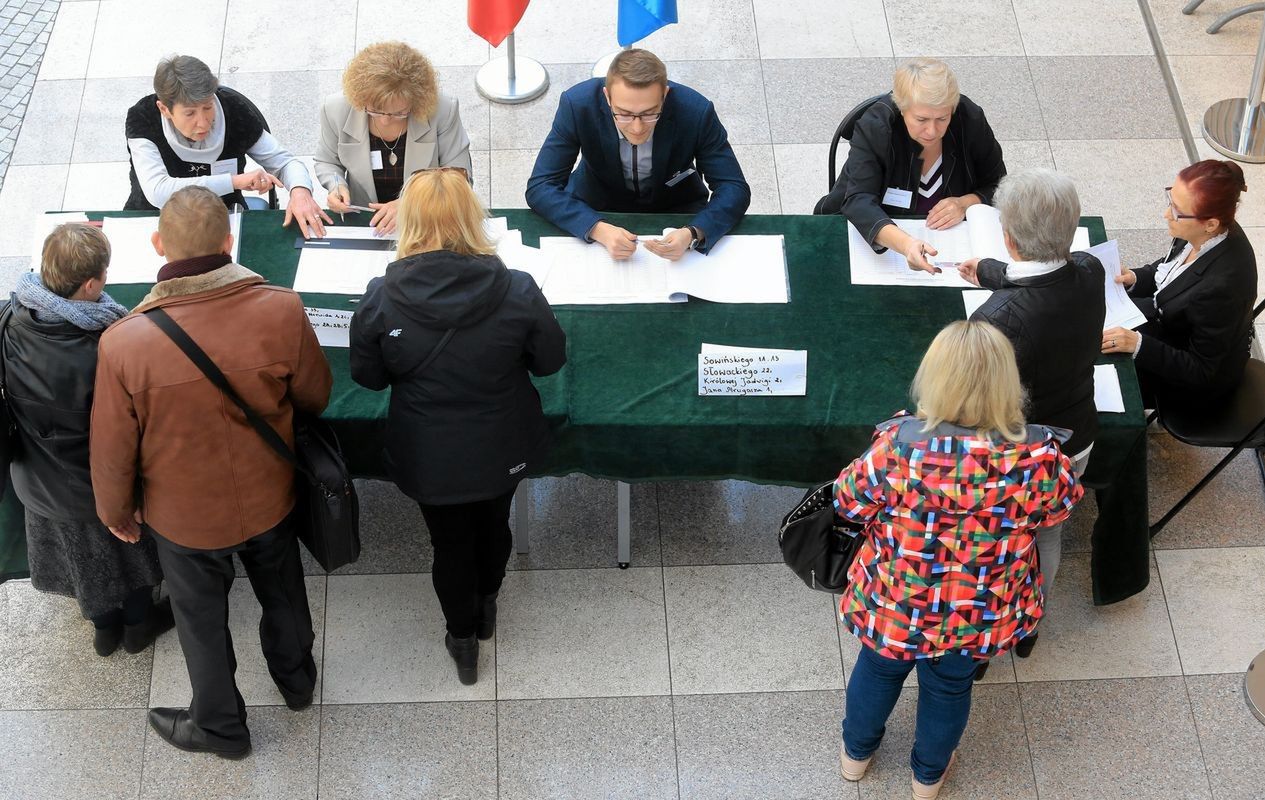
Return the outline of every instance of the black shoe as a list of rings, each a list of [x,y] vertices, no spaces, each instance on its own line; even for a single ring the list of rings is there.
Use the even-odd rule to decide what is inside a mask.
[[[293,711],[301,711],[311,706],[313,702],[313,692],[307,692],[306,694],[297,696],[287,694],[283,692],[283,696],[286,706]]]
[[[478,665],[479,643],[477,636],[471,636],[463,638],[454,638],[449,632],[445,637],[445,644],[448,651],[456,662],[459,680],[464,685],[474,685],[478,679]]]
[[[1033,633],[1018,642],[1014,649],[1016,656],[1023,658],[1029,657],[1037,642],[1038,637],[1038,633],[1034,631]]]
[[[95,628],[93,643],[95,652],[102,657],[107,657],[115,652],[124,636],[123,625],[114,625],[101,628]]]
[[[179,749],[190,752],[206,752],[228,759],[242,759],[251,753],[251,743],[248,735],[244,742],[228,739],[208,733],[194,725],[186,709],[154,708],[148,712],[148,721],[155,732],[168,743]]]
[[[985,676],[989,666],[989,661],[984,661],[979,664],[976,669],[973,680],[977,682],[981,681]]]
[[[495,634],[497,611],[497,593],[480,597],[479,618],[477,629],[477,636],[479,640],[485,641],[493,638]]]
[[[126,651],[133,654],[140,653],[151,645],[158,635],[172,629],[174,625],[174,619],[169,598],[163,598],[160,602],[152,606],[148,618],[142,622],[134,625],[124,625],[123,634],[123,646]]]

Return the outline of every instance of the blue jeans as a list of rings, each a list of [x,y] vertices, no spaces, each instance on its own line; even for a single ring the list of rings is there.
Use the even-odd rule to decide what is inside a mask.
[[[936,659],[899,660],[883,657],[864,644],[847,686],[842,736],[846,753],[851,759],[864,760],[876,751],[884,734],[886,723],[900,694],[904,680],[915,667],[918,671],[919,691],[914,744],[910,755],[910,764],[915,780],[928,785],[935,784],[942,777],[966,727],[970,711],[973,680],[978,661],[958,654],[946,654]]]

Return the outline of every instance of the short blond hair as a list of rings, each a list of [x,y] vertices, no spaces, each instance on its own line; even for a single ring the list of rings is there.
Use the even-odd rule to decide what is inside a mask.
[[[430,250],[441,249],[464,255],[490,255],[496,252],[484,229],[485,210],[462,171],[451,168],[420,170],[408,178],[401,189],[397,215],[399,234],[398,257],[402,258]]]
[[[893,80],[893,99],[899,110],[904,112],[913,104],[956,109],[960,99],[957,78],[945,62],[933,58],[923,57],[906,61],[897,68]]]
[[[56,226],[43,242],[39,277],[45,288],[57,295],[66,298],[70,297],[88,280],[94,278],[104,278],[110,259],[111,249],[107,238],[99,228],[83,223],[65,223]]]
[[[1019,442],[1025,440],[1024,395],[1012,344],[1001,331],[989,323],[980,321],[956,321],[944,328],[934,339],[923,358],[912,384],[911,394],[916,404],[917,416],[925,421],[924,432],[946,422],[977,430],[982,437],[997,432],[1008,440]]]
[[[620,51],[611,62],[606,77],[605,86],[609,88],[614,81],[618,80],[635,89],[645,88],[656,84],[666,88],[668,79],[666,67],[659,58],[647,50],[634,48]]]
[[[173,193],[160,211],[158,229],[167,260],[178,260],[222,253],[225,239],[231,233],[227,209],[220,197],[210,190],[201,186],[188,186]]]
[[[370,44],[354,56],[345,69],[342,81],[344,95],[352,106],[359,109],[381,110],[394,101],[403,100],[409,104],[410,114],[421,117],[429,117],[438,105],[438,80],[431,62],[417,49],[397,40]]]

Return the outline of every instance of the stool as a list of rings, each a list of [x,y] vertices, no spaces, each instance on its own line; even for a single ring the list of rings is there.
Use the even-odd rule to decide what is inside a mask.
[[[1244,676],[1244,694],[1249,708],[1259,721],[1265,724],[1265,651],[1263,651],[1253,659]]]

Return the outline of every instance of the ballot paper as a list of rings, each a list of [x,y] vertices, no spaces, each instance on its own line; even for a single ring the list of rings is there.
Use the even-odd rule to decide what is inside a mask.
[[[321,308],[305,307],[305,311],[309,321],[316,333],[319,342],[322,347],[330,347],[349,348],[349,328],[353,312]]]
[[[508,230],[502,234],[496,242],[497,253],[506,267],[528,273],[542,290],[553,266],[551,258],[540,250],[523,244],[520,230]]]
[[[102,230],[110,242],[111,256],[106,280],[107,284],[152,284],[158,282],[158,272],[166,264],[166,258],[158,255],[153,246],[152,237],[158,228],[158,215],[139,217],[115,217],[107,216],[103,219]],[[233,237],[231,258],[237,263],[241,236],[241,212],[229,214],[230,230]]]
[[[978,289],[964,290],[962,292],[966,318],[970,319],[977,309],[985,303],[991,296],[992,292],[988,290]]]
[[[806,392],[806,367],[807,351],[718,345],[703,343],[698,358],[698,395],[703,396],[804,396]]]
[[[789,301],[783,236],[726,236],[706,255],[690,251],[675,263],[651,253],[641,241],[629,259],[622,261],[613,260],[602,244],[585,242],[571,237],[542,237],[541,249],[553,262],[543,290],[552,305],[585,304],[668,303],[685,302],[691,297],[726,303],[785,303]],[[639,240],[658,238],[656,234],[641,234]]]
[[[30,269],[37,272],[41,269],[43,246],[46,238],[58,225],[70,222],[88,222],[87,216],[81,212],[51,212],[33,217],[31,236],[31,254]]]
[[[1133,329],[1138,327],[1146,322],[1146,318],[1131,299],[1122,285],[1115,280],[1121,273],[1121,259],[1117,240],[1110,241],[1085,249],[1088,253],[1095,256],[1103,264],[1105,275],[1105,290],[1106,312],[1104,330],[1114,327]]]
[[[1097,412],[1122,413],[1126,410],[1117,370],[1114,365],[1094,365],[1094,399]]]

